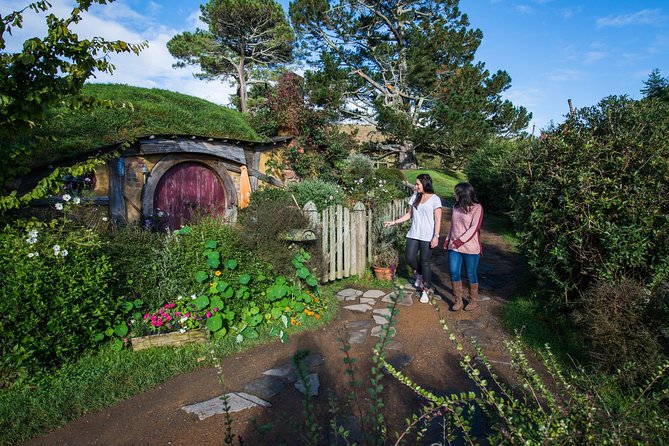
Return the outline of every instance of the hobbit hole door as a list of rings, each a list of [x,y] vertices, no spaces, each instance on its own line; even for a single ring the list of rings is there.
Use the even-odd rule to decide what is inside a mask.
[[[191,220],[194,216],[203,215],[223,215],[225,210],[225,190],[216,173],[204,165],[196,162],[184,162],[174,166],[163,175],[158,184],[154,197],[154,215],[161,211],[163,212],[162,222],[172,230],[177,229]]]

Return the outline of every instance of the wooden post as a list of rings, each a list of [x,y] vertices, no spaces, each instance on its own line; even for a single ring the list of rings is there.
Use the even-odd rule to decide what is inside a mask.
[[[305,214],[309,220],[311,225],[312,229],[319,228],[319,219],[316,205],[313,201],[309,201],[304,205],[303,209]]]
[[[336,278],[339,279],[343,278],[344,263],[343,252],[344,248],[343,239],[343,209],[342,205],[337,205],[336,209],[336,226],[337,230],[336,239]]]
[[[322,213],[321,224],[321,244],[322,242],[321,251],[322,262],[321,281],[324,283],[329,281],[329,230],[328,226],[329,218],[329,209],[324,209]]]
[[[348,208],[344,208],[343,211],[343,251],[343,277],[349,277],[351,274],[351,230],[350,211]]]
[[[328,219],[329,231],[329,280],[332,281],[336,279],[336,250],[337,242],[336,238],[335,215],[335,207],[331,205],[328,209],[329,213]]]
[[[360,275],[364,274],[366,266],[366,248],[367,244],[366,229],[366,218],[365,207],[361,202],[357,202],[354,207],[354,211],[356,218],[356,240],[357,246],[356,255],[357,269],[356,273]]]

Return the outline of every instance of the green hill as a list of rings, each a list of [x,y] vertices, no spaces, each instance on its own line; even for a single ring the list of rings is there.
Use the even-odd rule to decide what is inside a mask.
[[[47,125],[39,130],[39,134],[55,139],[30,163],[34,166],[45,164],[135,137],[154,134],[192,135],[258,141],[263,140],[249,125],[240,112],[195,97],[160,89],[150,89],[117,84],[89,84],[84,87],[83,94],[105,100],[114,100],[115,107],[97,107],[92,110],[52,110]]]

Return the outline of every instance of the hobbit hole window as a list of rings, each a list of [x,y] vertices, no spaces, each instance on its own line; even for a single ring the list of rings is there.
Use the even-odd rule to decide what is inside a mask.
[[[64,183],[63,188],[64,192],[74,196],[81,196],[95,189],[96,181],[95,173],[91,172],[80,176],[65,175],[63,178]]]

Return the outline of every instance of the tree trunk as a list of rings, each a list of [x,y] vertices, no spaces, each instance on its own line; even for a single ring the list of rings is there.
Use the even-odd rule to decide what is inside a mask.
[[[405,141],[401,146],[398,158],[398,162],[397,167],[400,169],[413,169],[417,168],[417,161],[414,150],[412,142]]]

